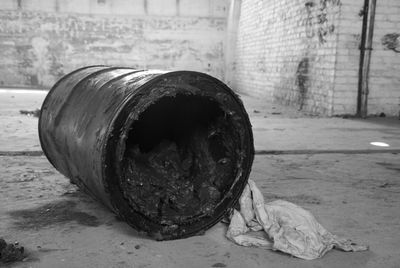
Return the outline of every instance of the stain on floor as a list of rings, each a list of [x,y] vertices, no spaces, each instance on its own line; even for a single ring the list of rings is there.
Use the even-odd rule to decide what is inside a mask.
[[[322,203],[322,199],[316,196],[314,196],[303,194],[296,195],[290,196],[280,195],[269,193],[265,193],[264,196],[266,202],[270,202],[279,199],[285,200],[293,203],[302,205],[303,204],[313,204],[318,205]]]
[[[75,201],[65,200],[54,202],[43,205],[42,206],[30,209],[18,210],[9,212],[10,216],[15,220],[13,227],[19,229],[41,229],[49,226],[68,223],[71,222],[76,222],[77,224],[95,227],[100,225],[98,218],[85,212],[77,210],[77,204]]]
[[[396,164],[384,162],[378,162],[375,164],[377,164],[386,168],[387,169],[396,171],[400,171],[400,164]]]
[[[211,266],[212,267],[227,267],[227,265],[223,263],[216,263]]]

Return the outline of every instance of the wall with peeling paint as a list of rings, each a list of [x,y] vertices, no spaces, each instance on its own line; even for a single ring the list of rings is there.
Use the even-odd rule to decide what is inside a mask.
[[[306,1],[300,0],[243,0],[241,8],[234,66],[236,79],[232,84],[235,89],[254,95],[276,100],[286,104],[296,106],[300,109],[320,114],[331,114],[332,110],[334,74],[337,38],[336,30],[339,21],[340,7],[340,1],[336,0]]]
[[[378,115],[382,113],[387,115],[398,116],[400,112],[400,45],[398,37],[400,36],[400,1],[394,0],[377,1],[374,29],[373,45],[372,46],[369,79],[369,89],[367,113],[370,115]],[[337,68],[335,80],[334,99],[335,114],[355,114],[357,109],[357,102],[359,73],[361,32],[362,26],[364,0],[342,0],[342,8],[340,24],[338,29],[339,33],[337,64]]]
[[[140,69],[152,68],[173,70],[178,69],[194,70],[208,73],[222,79],[224,75],[224,55],[223,51],[226,29],[226,19],[229,0],[196,0],[196,8],[187,0],[72,0],[68,1],[54,0],[45,1],[35,0],[1,0],[0,5],[0,75],[0,86],[8,86],[51,87],[62,75],[82,66],[98,64],[129,66]]]
[[[337,51],[334,93],[334,107],[333,114],[356,114],[357,108],[358,83],[360,59],[360,45],[363,19],[361,13],[364,4],[364,0],[342,0],[340,22],[337,30],[339,34]]]
[[[371,61],[369,85],[370,91],[368,99],[368,114],[379,114],[384,113],[387,115],[395,115],[400,117],[400,28],[400,1],[395,1],[377,1],[373,46]]]
[[[231,83],[233,89],[270,100],[275,100],[318,114],[330,115],[343,114],[356,114],[357,104],[361,37],[364,0],[242,0],[237,37],[235,58],[227,69],[226,76],[235,78]],[[377,1],[376,18],[370,70],[368,106],[368,114],[400,115],[400,0]]]

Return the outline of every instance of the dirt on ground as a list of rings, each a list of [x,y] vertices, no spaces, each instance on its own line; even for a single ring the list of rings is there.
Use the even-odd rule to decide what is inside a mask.
[[[19,246],[18,242],[11,243],[7,243],[4,239],[0,238],[0,263],[1,263],[5,264],[14,262],[23,261],[25,257],[24,252],[24,247]]]
[[[0,236],[6,243],[24,248],[23,259],[16,262],[0,262],[0,267],[197,267],[372,267],[399,267],[400,254],[400,154],[390,152],[384,153],[354,154],[337,154],[261,155],[256,156],[250,177],[255,181],[267,201],[284,199],[297,204],[311,211],[320,223],[333,233],[370,246],[370,251],[347,253],[336,250],[330,251],[320,260],[306,261],[281,253],[258,248],[248,248],[235,245],[225,237],[227,226],[220,222],[202,235],[179,240],[157,242],[137,232],[99,203],[83,193],[56,170],[42,154],[33,156],[4,154],[0,157]],[[381,126],[387,133],[379,132],[380,123],[367,125],[371,132],[340,130],[344,125],[348,128],[348,121],[341,119],[329,120],[306,116],[302,118],[276,118],[257,126],[265,129],[259,132],[256,143],[263,144],[268,148],[275,146],[286,150],[284,137],[287,135],[287,144],[300,146],[311,140],[315,149],[322,144],[329,144],[335,149],[335,136],[330,136],[331,143],[316,133],[317,138],[296,136],[289,126],[300,126],[300,119],[309,128],[307,133],[311,136],[319,124],[324,124],[324,128],[332,128],[348,140],[340,146],[361,146],[360,138],[353,133],[360,133],[362,142],[387,136],[389,141],[396,141],[398,126]],[[12,99],[20,98],[16,105],[1,105],[2,97],[0,96],[0,124],[7,126],[0,131],[0,151],[40,150],[37,139],[37,118],[19,114],[19,110],[33,110],[38,107],[37,102],[17,96]],[[265,111],[260,108],[252,120],[257,124],[263,120]],[[277,130],[279,120],[286,120],[284,130]],[[356,122],[352,126],[357,129],[365,124]]]
[[[142,235],[117,218],[100,204],[82,193],[65,178],[52,168],[45,157],[28,157],[24,156],[10,157],[0,157],[2,179],[0,183],[0,234],[8,241],[18,241],[24,246],[26,256],[23,262],[15,263],[12,267],[264,267],[268,266],[277,267],[394,267],[400,262],[398,251],[400,240],[398,236],[400,229],[400,183],[398,179],[400,166],[400,155],[335,155],[257,156],[251,177],[263,192],[266,201],[285,199],[310,210],[327,229],[335,234],[351,238],[360,243],[370,245],[370,250],[366,252],[346,253],[334,250],[321,259],[309,262],[276,252],[255,248],[246,248],[235,245],[225,238],[226,225],[221,223],[210,229],[203,235],[180,240],[157,242]]]

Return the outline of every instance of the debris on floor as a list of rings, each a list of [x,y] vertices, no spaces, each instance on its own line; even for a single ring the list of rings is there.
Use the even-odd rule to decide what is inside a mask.
[[[332,234],[319,224],[311,213],[292,203],[282,200],[278,200],[265,204],[264,199],[262,194],[253,181],[249,180],[248,184],[243,192],[239,201],[240,207],[240,211],[234,210],[226,236],[235,243],[244,246],[256,246],[274,250],[278,250],[303,259],[310,260],[320,258],[328,251],[335,247],[344,251],[363,251],[368,250],[368,246],[358,245],[347,239],[338,237]]]
[[[33,110],[20,110],[20,114],[25,115],[37,117],[39,117],[40,113],[40,109],[37,109]]]
[[[0,264],[3,263],[8,263],[12,262],[21,261],[25,258],[24,251],[24,247],[19,246],[18,241],[13,244],[9,243],[8,245],[4,239],[0,238]]]

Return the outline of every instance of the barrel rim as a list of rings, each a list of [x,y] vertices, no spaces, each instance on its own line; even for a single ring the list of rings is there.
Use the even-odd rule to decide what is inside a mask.
[[[200,78],[204,78],[214,83],[217,83],[219,87],[224,93],[228,93],[233,99],[242,116],[242,123],[245,127],[245,129],[248,143],[245,149],[246,157],[243,157],[241,171],[238,172],[230,190],[237,189],[243,189],[249,178],[254,157],[254,141],[253,134],[251,130],[251,123],[242,101],[237,94],[223,82],[216,78],[204,73],[191,71],[173,71],[157,75],[147,82],[135,89],[135,93],[144,90],[149,89],[164,79],[176,76],[189,75],[193,75]],[[123,102],[115,113],[113,118],[106,132],[106,137],[113,137],[114,141],[112,143],[109,138],[105,143],[101,154],[103,158],[101,162],[105,163],[102,169],[102,179],[107,180],[109,176],[108,172],[111,171],[112,176],[117,176],[116,168],[113,163],[118,160],[117,152],[119,149],[121,138],[118,134],[127,135],[129,128],[124,129],[126,125],[130,126],[135,120],[129,118],[129,112],[125,119],[121,117],[130,104],[135,99],[136,94],[132,94]],[[163,233],[160,240],[164,240],[188,237],[201,231],[209,228],[214,225],[222,219],[226,213],[228,208],[233,207],[238,201],[242,191],[236,191],[237,193],[233,195],[231,190],[230,196],[225,197],[217,204],[215,208],[220,207],[221,211],[215,212],[217,209],[212,213],[209,220],[204,220],[205,216],[196,219],[195,224],[197,227],[192,230],[187,232],[171,233],[167,234]],[[144,230],[119,212],[123,206],[115,203],[113,199],[115,194],[123,195],[117,191],[120,187],[118,183],[111,185],[106,181],[104,181],[103,184],[108,191],[110,196],[110,200],[115,212],[138,230]],[[152,223],[158,226],[160,231],[162,224]],[[107,154],[107,152],[113,152],[116,154],[110,157],[113,154]],[[134,210],[134,215],[141,214]],[[124,154],[125,149],[120,153]],[[124,130],[119,133],[120,129]],[[225,210],[223,204],[225,204]]]

